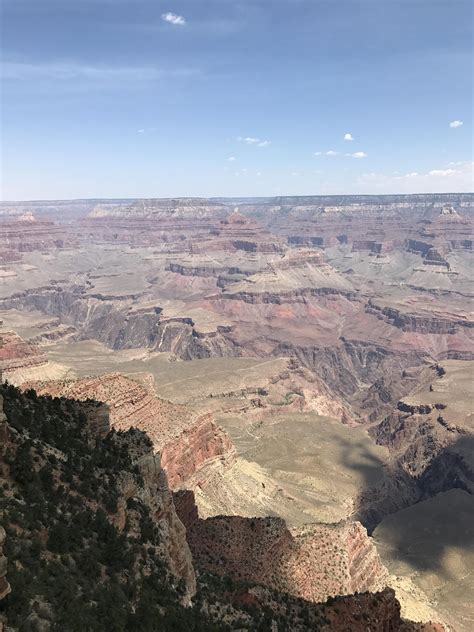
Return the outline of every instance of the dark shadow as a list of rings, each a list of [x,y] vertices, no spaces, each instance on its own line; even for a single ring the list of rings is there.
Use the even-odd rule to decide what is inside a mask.
[[[363,475],[368,484],[360,497],[360,509],[354,516],[364,524],[375,538],[383,557],[385,552],[397,568],[406,563],[415,571],[436,573],[448,580],[459,579],[458,573],[454,575],[446,561],[448,553],[462,555],[474,549],[474,470],[472,466],[474,458],[474,434],[459,434],[452,443],[437,451],[430,436],[425,437],[423,458],[426,464],[422,472],[416,475],[410,475],[400,462],[386,465],[383,479],[379,484],[373,485],[369,482],[376,464],[373,455],[368,455],[361,464],[350,459],[350,449],[348,445],[348,463]],[[435,455],[430,461],[425,450],[432,445]]]

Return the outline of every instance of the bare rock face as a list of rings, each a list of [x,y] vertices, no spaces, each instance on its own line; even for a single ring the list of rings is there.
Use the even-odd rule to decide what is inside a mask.
[[[121,436],[120,441],[125,442],[129,451],[133,454],[143,479],[143,485],[138,486],[134,478],[126,473],[121,474],[118,486],[121,492],[118,514],[118,526],[123,528],[127,514],[127,500],[138,498],[149,507],[152,518],[159,528],[162,535],[160,545],[162,554],[174,575],[183,581],[186,587],[185,602],[189,604],[196,591],[196,580],[190,551],[186,538],[186,530],[176,512],[173,500],[173,496],[168,484],[166,473],[161,464],[159,454],[155,453],[150,445],[142,440],[143,434],[135,437]]]
[[[73,245],[75,242],[70,237],[64,227],[53,222],[42,220],[37,220],[31,212],[18,216],[7,217],[0,222],[0,244],[5,244],[7,250],[0,249],[4,254],[10,252],[12,255],[5,257],[11,260],[21,260],[24,253],[40,250],[54,250]]]
[[[117,430],[125,430],[134,427],[146,432],[153,442],[154,449],[161,453],[161,463],[167,473],[170,486],[174,489],[179,487],[198,472],[203,465],[215,460],[224,466],[234,458],[234,448],[228,435],[215,424],[213,417],[209,414],[200,415],[185,406],[171,403],[155,396],[140,384],[118,373],[113,373],[95,377],[91,377],[68,381],[34,382],[22,384],[22,389],[33,388],[40,394],[49,394],[55,396],[65,396],[80,400],[93,399],[107,404],[110,410],[110,425]]]
[[[37,347],[26,342],[13,331],[5,331],[1,333],[3,340],[3,346],[0,350],[0,372],[3,372],[5,378],[7,378],[16,371],[20,369],[28,369],[34,367],[41,367],[47,365],[48,361],[47,356]]]
[[[252,582],[314,602],[323,602],[332,596],[370,590],[375,592],[387,585],[388,574],[365,530],[360,523],[348,521],[330,525],[314,524],[288,530],[284,521],[278,518],[246,518],[226,516],[197,520],[190,510],[189,502],[177,507],[180,512],[185,505],[183,520],[188,520],[188,539],[197,568],[222,575],[228,575],[237,580]]]
[[[235,460],[235,450],[230,438],[223,430],[216,425],[211,415],[207,414],[198,418],[197,422],[190,428],[182,432],[180,436],[163,447],[161,452],[162,464],[167,473],[170,485],[174,489],[184,485],[191,477],[195,475],[204,464],[208,465],[213,461],[217,461],[225,467]]]
[[[474,321],[468,318],[454,318],[450,313],[436,315],[422,314],[403,312],[399,309],[393,307],[377,305],[374,301],[369,300],[366,311],[405,331],[427,334],[454,334],[459,328],[474,329]]]
[[[395,596],[393,588],[385,588],[384,590],[376,593],[366,592],[345,597],[339,597],[323,605],[325,619],[329,622],[323,630],[341,632],[363,632],[374,631],[393,632],[397,631],[406,632],[445,632],[445,627],[437,623],[418,623],[403,620],[400,615],[400,605]]]

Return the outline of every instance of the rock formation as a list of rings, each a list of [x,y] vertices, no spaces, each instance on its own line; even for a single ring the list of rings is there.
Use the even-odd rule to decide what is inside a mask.
[[[108,519],[127,538],[138,538],[140,534],[140,514],[136,505],[149,516],[151,531],[161,534],[154,542],[158,554],[177,582],[181,581],[184,588],[183,599],[188,605],[196,589],[196,582],[185,530],[175,511],[172,494],[159,458],[145,434],[135,430],[116,434],[104,433],[104,428],[100,426],[98,438],[96,434],[98,427],[92,409],[103,406],[92,401],[80,402],[39,397],[30,391],[24,395],[10,386],[3,388],[8,429],[8,440],[2,444],[2,464],[1,475],[7,490],[2,509],[11,520],[16,520],[10,502],[15,492],[29,494],[28,485],[39,475],[45,489],[51,484],[51,493],[58,493],[64,503],[70,488],[81,495],[81,506],[94,511],[104,503]],[[84,480],[79,489],[74,484],[74,479],[65,473],[80,446],[87,447],[87,441],[91,443],[83,458],[92,459],[88,476],[93,476],[94,467],[101,468],[99,479],[104,490]],[[25,431],[19,408],[30,411],[26,423],[35,428],[36,441],[32,443]],[[31,450],[36,456],[28,470],[25,464],[31,460]],[[36,531],[38,522],[34,522],[28,529]],[[52,477],[41,473],[52,468]],[[54,491],[61,482],[63,486],[59,492]],[[85,423],[84,429],[75,425],[82,423],[81,418]],[[31,511],[40,511],[42,507],[37,507]],[[114,468],[113,479],[109,468]],[[3,581],[5,591],[9,586]],[[107,451],[116,456],[110,458]],[[63,520],[69,519],[66,513]],[[45,408],[50,414],[44,414]]]
[[[236,580],[259,584],[314,602],[323,602],[332,596],[357,592],[381,590],[387,583],[389,577],[365,531],[360,523],[349,521],[331,525],[313,524],[288,530],[284,521],[278,518],[245,518],[229,516],[219,516],[202,520],[193,509],[192,497],[188,494],[178,495],[177,510],[188,531],[188,539],[195,562],[201,570],[231,577]]]
[[[32,368],[43,367],[48,363],[47,355],[37,347],[26,342],[13,331],[2,331],[1,336],[3,340],[3,346],[0,350],[0,372],[4,373],[4,378],[7,378],[12,374],[19,370],[23,370]]]
[[[216,460],[224,466],[233,460],[234,449],[228,435],[216,425],[211,414],[198,415],[185,406],[175,404],[157,397],[137,382],[118,373],[113,373],[97,377],[83,378],[79,380],[22,383],[22,389],[34,388],[39,394],[48,394],[54,396],[63,396],[81,400],[91,399],[106,403],[110,410],[110,423],[114,429],[124,431],[130,428],[137,428],[147,433],[153,442],[154,449],[161,454],[161,462],[167,474],[170,486],[174,488],[180,487],[210,461]]]

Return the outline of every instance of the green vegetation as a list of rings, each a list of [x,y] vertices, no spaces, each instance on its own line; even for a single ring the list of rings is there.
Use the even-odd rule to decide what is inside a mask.
[[[205,573],[201,575],[192,607],[183,607],[184,586],[170,573],[163,551],[162,535],[148,505],[137,496],[124,501],[119,483],[124,476],[141,490],[145,482],[131,454],[142,454],[152,447],[146,434],[134,429],[122,433],[113,431],[100,439],[90,431],[88,421],[98,404],[37,395],[33,390],[24,392],[6,383],[0,387],[9,428],[9,438],[1,448],[0,521],[7,533],[4,552],[8,559],[7,575],[12,591],[0,604],[0,614],[6,614],[11,630],[50,630],[54,632],[162,632],[185,631],[214,632],[243,629],[253,632],[272,630],[272,620],[279,630],[316,630],[326,623],[319,607],[279,593]],[[254,587],[261,593],[259,599],[251,593]]]
[[[129,520],[121,532],[110,518],[117,511],[120,493],[116,483],[122,471],[130,472],[138,485],[144,483],[126,447],[132,434],[139,434],[133,439],[148,442],[148,438],[134,429],[125,434],[112,432],[102,440],[89,434],[84,404],[62,398],[38,397],[34,391],[22,392],[10,385],[1,385],[0,392],[4,398],[4,407],[10,428],[10,440],[4,450],[2,479],[11,481],[3,484],[0,508],[2,521],[7,533],[5,552],[9,561],[7,577],[13,592],[1,603],[12,628],[35,629],[35,620],[43,619],[50,623],[50,629],[65,632],[142,630],[222,630],[228,627],[215,627],[205,614],[194,608],[184,608],[181,603],[181,587],[176,585],[160,554],[160,535],[147,506],[138,499],[128,502],[127,515],[137,519]],[[131,529],[134,521],[140,526],[138,530]]]

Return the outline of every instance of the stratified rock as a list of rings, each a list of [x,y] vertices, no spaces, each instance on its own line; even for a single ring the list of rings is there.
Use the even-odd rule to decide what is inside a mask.
[[[216,425],[211,414],[200,415],[185,406],[172,403],[157,397],[137,382],[118,373],[113,373],[95,377],[82,378],[78,380],[23,383],[22,389],[33,388],[40,394],[69,397],[80,400],[93,399],[107,404],[110,410],[110,423],[115,430],[125,430],[134,427],[146,432],[153,441],[154,449],[161,454],[161,462],[168,476],[169,484],[173,489],[181,486],[205,465],[214,460],[221,461],[224,466],[234,458],[234,448],[228,435]]]
[[[46,366],[48,362],[47,355],[37,347],[26,342],[13,331],[2,331],[1,336],[3,339],[3,346],[0,350],[0,370],[6,379],[12,374],[19,370],[23,370],[33,368]]]
[[[322,602],[332,596],[370,590],[379,590],[387,585],[388,574],[365,530],[360,523],[348,521],[330,525],[312,524],[288,530],[284,521],[278,518],[245,518],[229,516],[221,516],[196,521],[187,502],[186,509],[181,516],[184,521],[188,520],[188,539],[197,568],[221,575],[228,575],[234,579],[258,584],[314,602]],[[178,511],[182,511],[182,506],[178,505]]]

